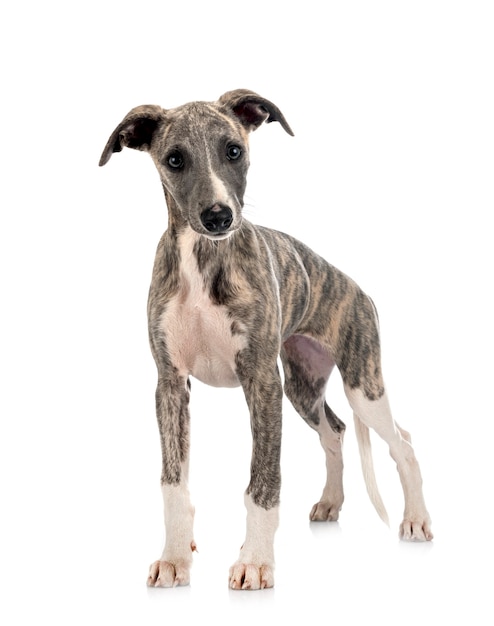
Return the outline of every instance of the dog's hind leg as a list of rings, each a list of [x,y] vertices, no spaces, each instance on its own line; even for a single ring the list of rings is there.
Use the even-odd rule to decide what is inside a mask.
[[[382,439],[388,444],[390,453],[396,463],[404,494],[405,505],[403,521],[400,526],[400,536],[404,539],[414,541],[427,541],[433,538],[430,518],[426,508],[422,491],[422,479],[420,469],[412,447],[410,435],[397,424],[392,417],[386,393],[384,391],[379,398],[369,399],[360,388],[355,388],[345,385],[345,391],[354,413],[357,436],[362,455],[362,450],[368,450],[370,455],[369,433],[368,429],[373,428]],[[365,474],[365,456],[362,460]]]
[[[343,485],[343,469],[342,448],[345,425],[334,413],[325,401],[326,384],[335,364],[328,351],[311,338],[301,335],[293,335],[283,343],[281,355],[285,376],[284,390],[297,411],[312,428],[318,432],[326,457],[327,479],[320,499],[313,507],[309,516],[312,521],[337,521],[344,500]]]

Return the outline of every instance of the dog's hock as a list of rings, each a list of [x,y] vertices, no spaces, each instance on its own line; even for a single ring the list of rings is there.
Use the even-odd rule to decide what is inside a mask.
[[[244,89],[240,89],[228,92],[221,96],[218,102],[231,111],[249,132],[257,129],[264,122],[269,123],[276,121],[280,123],[285,131],[292,136],[295,136],[288,123],[278,107],[268,100],[254,93]]]

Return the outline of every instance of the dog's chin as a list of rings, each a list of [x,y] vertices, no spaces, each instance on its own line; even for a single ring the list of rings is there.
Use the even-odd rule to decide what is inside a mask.
[[[230,230],[224,233],[219,233],[215,235],[213,234],[207,233],[201,233],[203,237],[204,237],[212,241],[218,241],[225,240],[232,236],[235,231],[234,230]]]
[[[208,232],[203,229],[199,229],[193,228],[194,231],[199,235],[211,241],[220,241],[225,240],[231,237],[238,229],[238,227],[232,227],[226,231],[215,233]]]

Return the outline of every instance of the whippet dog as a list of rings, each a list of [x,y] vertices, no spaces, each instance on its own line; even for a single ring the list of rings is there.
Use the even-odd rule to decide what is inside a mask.
[[[326,456],[327,476],[321,497],[309,513],[311,521],[337,521],[343,501],[342,444],[345,426],[324,401],[327,381],[335,365],[339,368],[348,400],[353,412],[368,495],[383,520],[388,518],[376,485],[370,447],[369,426],[386,441],[398,470],[404,493],[404,519],[399,528],[402,539],[424,541],[433,537],[422,491],[422,478],[408,433],[398,426],[391,415],[381,370],[377,313],[371,300],[352,280],[290,235],[250,224],[242,215],[249,159],[248,134],[265,122],[279,122],[287,133],[294,135],[278,106],[254,93],[243,89],[227,92],[215,102],[193,102],[169,110],[151,104],[133,108],[110,136],[99,163],[104,166],[113,154],[127,147],[149,152],[158,170],[168,207],[168,228],[158,244],[148,302],[149,338],[158,373],[156,409],[162,448],[162,492],[164,501],[166,541],[161,558],[150,566],[148,585],[166,587],[189,584],[194,544],[193,532],[194,511],[188,492],[190,375],[217,388],[242,386],[250,413],[253,442],[250,481],[245,492],[247,515],[245,538],[238,559],[230,569],[229,584],[232,589],[256,589],[274,586],[274,536],[278,523],[280,488],[280,456],[283,389],[296,410],[318,434]],[[283,385],[277,364],[280,357],[284,374]]]

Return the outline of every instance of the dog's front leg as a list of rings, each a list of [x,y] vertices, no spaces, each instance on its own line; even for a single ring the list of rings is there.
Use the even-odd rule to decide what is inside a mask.
[[[192,562],[192,552],[196,549],[193,537],[193,526],[194,510],[191,504],[187,485],[189,453],[189,413],[188,406],[189,396],[188,381],[174,372],[170,375],[160,375],[156,395],[156,408],[161,440],[163,467],[161,480],[164,506],[165,527],[166,537],[162,558],[151,565],[147,585],[158,587],[171,587],[188,584],[190,579],[190,569]]]
[[[247,511],[246,536],[237,561],[230,569],[230,588],[235,589],[246,589],[251,590],[272,587],[274,583],[274,537],[278,524],[280,486],[281,482],[280,467],[282,387],[276,363],[269,369],[259,367],[259,361],[253,360],[253,367],[238,369],[250,412],[253,443],[250,483],[245,494],[245,502]]]

